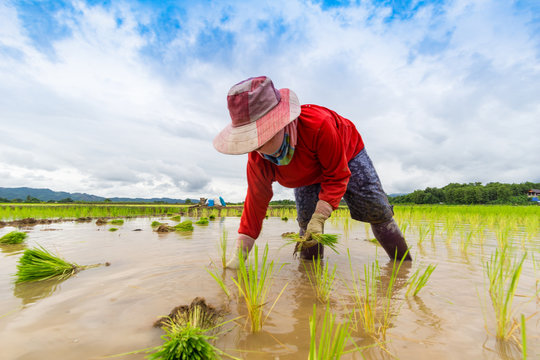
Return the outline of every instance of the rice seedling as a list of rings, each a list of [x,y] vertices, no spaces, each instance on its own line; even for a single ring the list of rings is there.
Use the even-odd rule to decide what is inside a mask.
[[[200,225],[208,225],[209,223],[208,218],[204,217],[201,217],[197,222],[196,220],[195,224]]]
[[[175,230],[178,231],[193,231],[194,229],[193,225],[191,220],[186,220],[174,226]]]
[[[118,228],[117,228],[111,227],[113,228],[109,228],[108,231],[110,232],[114,232],[118,230]]]
[[[282,218],[281,216],[281,220],[286,221],[288,221],[288,217],[287,216],[283,216]]]
[[[497,338],[505,340],[511,337],[516,329],[517,324],[513,319],[512,304],[519,279],[522,270],[522,266],[527,254],[525,253],[520,260],[511,258],[509,252],[509,247],[508,243],[504,243],[501,248],[497,248],[490,258],[485,264],[485,269],[489,284],[489,293],[495,314],[496,322],[496,334]]]
[[[75,263],[70,263],[63,259],[48,252],[45,248],[39,246],[36,248],[25,250],[17,265],[17,270],[15,283],[19,283],[43,280],[55,278],[58,279],[64,279],[69,277],[84,269],[100,266],[101,264],[90,265],[82,266]]]
[[[330,311],[327,304],[326,309],[321,325],[317,327],[317,317],[316,306],[314,303],[313,308],[313,315],[309,318],[310,330],[310,347],[308,359],[311,360],[336,360],[340,359],[342,355],[346,353],[345,348],[348,342],[351,338],[349,330],[350,322],[340,323],[342,324],[337,323],[336,318]],[[317,339],[317,332],[319,332],[319,336]]]
[[[527,359],[527,350],[526,331],[526,320],[524,315],[522,313],[520,318],[521,322],[521,339],[522,355],[522,359],[525,360]]]
[[[363,329],[370,334],[375,334],[376,330],[376,319],[378,295],[379,268],[377,260],[371,264],[371,267],[364,263],[364,284],[363,289],[360,281],[357,277],[353,269],[349,250],[347,250],[352,280],[352,289],[351,289],[356,308],[355,315],[357,314]]]
[[[421,268],[417,269],[413,275],[409,278],[406,294],[407,297],[412,291],[412,296],[416,296],[419,292],[426,284],[434,270],[435,270],[436,266],[430,264],[424,271],[422,275],[420,275]]]
[[[364,283],[363,290],[359,280],[355,274],[352,266],[352,262],[349,251],[348,256],[352,280],[352,293],[356,308],[355,311],[364,330],[368,334],[385,339],[387,330],[390,326],[391,314],[391,303],[396,279],[405,257],[400,261],[394,260],[392,263],[392,270],[386,288],[382,287],[380,279],[380,268],[377,259],[369,266],[364,263]],[[379,290],[384,293],[384,297],[379,296]]]
[[[170,220],[179,222],[181,220],[181,216],[180,215],[176,215],[171,217],[170,216]]]
[[[288,284],[286,284],[278,295],[265,317],[263,317],[264,306],[267,302],[268,293],[272,283],[274,272],[274,261],[268,261],[268,245],[265,245],[260,261],[258,254],[258,246],[255,245],[252,252],[253,257],[249,257],[247,263],[242,254],[238,253],[239,265],[237,272],[237,279],[231,278],[236,285],[240,295],[245,301],[247,308],[249,321],[251,326],[251,331],[256,332],[260,331],[265,321]]]
[[[215,220],[216,216],[215,214],[211,214],[209,217],[209,220]]]
[[[329,268],[328,262],[324,262],[324,266],[322,263],[323,262],[318,256],[315,260],[309,263],[309,270],[306,266],[304,261],[303,265],[306,271],[310,284],[315,291],[318,300],[323,303],[327,303],[330,299],[330,295],[333,289],[337,268],[335,263],[331,271]]]
[[[9,233],[8,233],[0,238],[0,244],[19,244],[23,243],[27,235],[26,233],[17,231],[13,231]]]
[[[169,360],[186,359],[220,359],[220,357],[224,353],[211,344],[211,340],[217,338],[211,334],[215,329],[223,324],[216,325],[221,318],[221,313],[217,311],[212,307],[206,304],[204,298],[195,298],[189,306],[180,306],[174,309],[169,315],[157,321],[153,326],[160,326],[165,330],[166,334],[161,337],[165,341],[162,345],[151,350],[156,352],[147,357],[152,360],[159,359]]]
[[[151,227],[160,227],[158,226],[163,225],[163,223],[157,221],[153,221],[151,224]]]
[[[318,243],[319,243],[328,247],[336,253],[339,253],[336,247],[337,245],[338,235],[332,234],[311,234],[311,239]],[[304,242],[307,241],[306,238],[299,235],[295,233],[291,233],[286,236],[288,238],[287,243],[295,244],[294,254],[298,253],[302,248]]]
[[[225,227],[222,231],[218,245],[218,251],[221,259],[221,263],[223,268],[226,268],[227,260],[227,243],[228,233]]]
[[[122,225],[124,224],[124,220],[122,219],[114,219],[108,222],[111,224],[114,225]]]
[[[429,234],[430,230],[429,224],[424,223],[422,223],[417,226],[418,231],[418,245],[421,245],[427,236]]]

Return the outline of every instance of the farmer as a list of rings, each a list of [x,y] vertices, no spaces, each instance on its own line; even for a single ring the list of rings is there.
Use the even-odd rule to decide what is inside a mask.
[[[237,247],[246,257],[260,233],[268,205],[273,195],[272,184],[275,180],[284,187],[294,188],[300,233],[306,240],[302,245],[300,258],[311,259],[315,256],[323,256],[323,246],[310,238],[312,234],[323,233],[324,224],[343,197],[349,208],[353,219],[370,223],[375,236],[390,258],[411,260],[406,242],[393,217],[393,212],[373,165],[364,147],[363,140],[352,122],[333,111],[318,105],[301,105],[295,93],[289,89],[276,89],[268,77],[262,76],[247,79],[233,86],[227,96],[228,108],[232,122],[216,136],[212,144],[219,152],[227,154],[248,154],[247,171],[248,189],[238,232]],[[228,264],[228,268],[238,268],[238,259],[236,255]]]

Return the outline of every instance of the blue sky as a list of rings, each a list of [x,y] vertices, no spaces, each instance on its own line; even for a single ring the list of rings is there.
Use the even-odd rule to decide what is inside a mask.
[[[329,107],[353,121],[360,131],[387,192],[406,192],[429,186],[443,186],[451,182],[540,182],[538,167],[540,115],[540,2],[533,0],[504,1],[496,0],[415,1],[411,0],[333,1],[282,0],[253,2],[249,1],[8,1],[0,2],[0,121],[4,135],[0,147],[0,187],[28,186],[109,196],[152,196],[192,197],[221,195],[232,201],[244,200],[246,156],[227,156],[216,152],[211,145],[213,137],[227,124],[226,94],[231,85],[250,76],[269,75],[277,87],[293,88],[302,103],[314,103]],[[292,198],[291,190],[275,186],[275,198]]]

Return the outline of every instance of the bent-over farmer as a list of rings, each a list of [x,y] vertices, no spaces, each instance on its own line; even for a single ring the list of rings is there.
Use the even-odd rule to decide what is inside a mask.
[[[316,105],[301,105],[295,93],[289,89],[276,89],[268,77],[262,76],[247,79],[233,86],[227,94],[228,108],[232,122],[216,136],[212,144],[219,152],[227,154],[248,154],[247,171],[248,187],[238,233],[237,246],[246,257],[261,231],[268,205],[273,195],[272,184],[275,180],[283,186],[294,189],[300,235],[309,240],[312,233],[323,233],[324,223],[344,197],[353,219],[370,223],[375,236],[390,258],[411,260],[405,240],[393,217],[393,212],[373,165],[365,149],[362,138],[352,122],[329,109]],[[302,245],[301,258],[311,259],[315,256],[323,256],[323,246],[313,241],[307,241]],[[238,259],[236,255],[226,266],[233,268],[238,267]]]

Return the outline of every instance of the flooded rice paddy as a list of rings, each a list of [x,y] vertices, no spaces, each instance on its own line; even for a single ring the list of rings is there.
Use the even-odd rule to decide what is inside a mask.
[[[224,230],[228,232],[231,253],[240,217],[218,217],[206,226],[198,226],[190,233],[158,233],[152,230],[151,223],[156,220],[174,225],[178,223],[163,217],[125,219],[124,225],[97,225],[93,222],[61,222],[18,229],[29,233],[25,245],[0,245],[0,359],[98,359],[161,345],[163,330],[151,327],[155,320],[179,305],[189,304],[196,296],[203,296],[210,305],[227,311],[226,320],[246,315],[245,304],[235,293],[229,299],[206,270],[220,263],[218,242]],[[445,224],[435,223],[429,232],[413,222],[402,224],[415,261],[403,265],[398,275],[391,305],[391,318],[384,345],[377,346],[373,338],[357,329],[351,333],[357,346],[373,346],[363,351],[346,354],[342,359],[521,359],[521,335],[518,328],[515,341],[497,341],[495,319],[488,292],[485,265],[496,247],[498,234],[485,228],[480,241],[468,241],[467,224],[458,224],[450,236],[442,230]],[[238,326],[227,326],[228,332],[219,336],[214,345],[226,352],[241,359],[307,359],[310,345],[309,320],[317,300],[302,262],[292,257],[293,245],[286,245],[282,233],[298,230],[295,220],[283,221],[279,216],[265,219],[262,233],[256,244],[260,246],[269,245],[269,258],[284,266],[274,275],[267,311],[283,287],[287,286],[264,324],[261,332],[252,334],[244,319],[237,320]],[[348,247],[354,272],[362,278],[364,266],[379,260],[382,280],[391,274],[392,266],[382,248],[369,241],[373,236],[364,224],[336,216],[327,222],[326,233],[340,234],[339,255],[327,250],[325,259],[332,266],[336,263],[338,276],[330,301],[330,307],[340,320],[345,319],[354,305],[349,288],[352,278],[347,252]],[[526,334],[528,358],[540,359],[539,273],[540,239],[537,227],[532,234],[524,228],[504,235],[510,238],[515,256],[527,252],[512,308],[516,319],[523,313],[527,318]],[[13,281],[17,263],[24,249],[40,245],[70,261],[82,265],[110,262],[110,266],[85,270],[62,282],[53,280],[15,285]],[[417,296],[406,296],[406,282],[416,269],[431,264],[437,266],[426,285]],[[145,359],[145,352],[114,357],[118,359]],[[228,286],[234,291],[230,277],[237,273],[227,269],[223,275]],[[7,226],[0,229],[0,236],[17,229]],[[117,227],[119,231],[109,232],[109,227]]]

